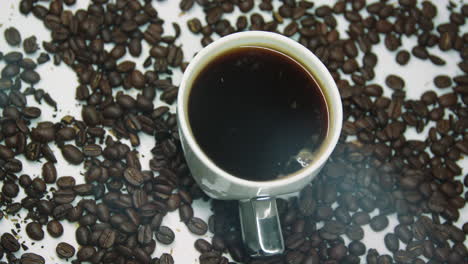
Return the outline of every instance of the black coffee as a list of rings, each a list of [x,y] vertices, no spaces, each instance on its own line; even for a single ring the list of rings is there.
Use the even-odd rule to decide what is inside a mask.
[[[195,79],[188,104],[188,113],[190,125],[194,136],[204,153],[220,168],[240,178],[255,181],[271,180],[296,171],[305,166],[313,159],[313,154],[325,137],[328,130],[328,111],[324,96],[313,76],[300,64],[285,54],[266,48],[249,46],[234,49],[217,57],[204,68]]]

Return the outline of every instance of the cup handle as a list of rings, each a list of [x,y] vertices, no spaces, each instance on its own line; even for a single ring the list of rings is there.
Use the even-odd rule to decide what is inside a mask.
[[[259,197],[251,199],[239,201],[239,208],[242,232],[243,241],[250,256],[255,257],[271,256],[283,253],[284,249],[284,245],[275,197]]]

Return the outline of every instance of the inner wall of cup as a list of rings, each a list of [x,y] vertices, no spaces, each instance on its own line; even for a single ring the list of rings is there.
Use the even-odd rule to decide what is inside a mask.
[[[189,132],[195,143],[204,155],[204,159],[210,160],[216,167],[230,175],[232,175],[225,171],[210,159],[196,141],[191,128],[188,115],[188,103],[193,83],[204,67],[221,55],[228,51],[239,47],[248,46],[253,46],[269,48],[280,52],[290,57],[302,65],[313,77],[319,86],[325,99],[328,112],[328,122],[327,133],[324,140],[318,149],[314,153],[315,159],[307,166],[284,177],[270,180],[275,181],[291,177],[302,173],[316,163],[321,156],[325,155],[327,148],[332,142],[334,132],[336,129],[336,105],[331,94],[325,86],[326,80],[324,74],[329,74],[328,71],[324,72],[321,69],[312,59],[305,59],[301,57],[300,51],[296,51],[295,48],[287,49],[287,47],[282,47],[277,44],[277,40],[273,40],[266,38],[259,41],[253,41],[250,39],[245,39],[239,38],[239,39],[224,43],[212,48],[197,62],[197,66],[193,68],[188,79],[186,79],[183,101],[184,107],[184,118],[187,124]],[[289,43],[283,43],[285,46]],[[234,175],[231,176],[238,178]],[[327,69],[323,66],[325,70]]]

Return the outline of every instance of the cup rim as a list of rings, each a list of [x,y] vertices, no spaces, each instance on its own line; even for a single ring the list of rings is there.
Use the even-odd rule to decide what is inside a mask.
[[[319,170],[325,163],[333,151],[339,139],[342,126],[342,104],[340,95],[335,82],[327,68],[312,52],[302,45],[294,40],[277,33],[261,31],[248,31],[230,34],[211,43],[198,52],[189,64],[184,73],[179,87],[179,91],[177,101],[177,116],[179,128],[184,139],[196,156],[212,171],[232,183],[244,186],[262,189],[279,187],[283,185],[295,183]],[[319,74],[322,82],[326,82],[327,89],[324,93],[329,113],[328,133],[324,139],[329,141],[326,147],[320,147],[321,151],[319,156],[315,159],[307,166],[287,176],[267,181],[256,181],[246,180],[235,176],[218,167],[204,152],[196,141],[189,125],[187,104],[190,91],[190,78],[194,79],[192,76],[198,74],[203,66],[210,62],[219,55],[233,48],[226,48],[227,43],[238,40],[251,40],[244,44],[235,46],[261,46],[276,49],[265,43],[272,43],[279,46],[286,47],[292,53],[280,51],[295,59],[297,58],[290,53],[305,56],[309,61],[313,62],[314,71],[306,67],[317,80],[316,74]],[[333,102],[333,110],[329,101]],[[325,85],[319,82],[321,88]]]

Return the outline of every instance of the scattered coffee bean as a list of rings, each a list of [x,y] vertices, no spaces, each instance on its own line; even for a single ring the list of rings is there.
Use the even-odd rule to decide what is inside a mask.
[[[33,253],[23,253],[20,259],[20,263],[23,264],[43,264],[45,263],[45,259],[41,256],[37,254]]]
[[[19,31],[14,27],[10,27],[6,29],[5,28],[4,35],[5,39],[9,45],[13,46],[17,46],[20,45],[22,39]]]
[[[195,217],[194,217],[188,221],[187,224],[189,231],[197,235],[205,235],[208,230],[208,226],[206,223],[206,222],[199,218]]]
[[[75,253],[75,248],[71,245],[65,242],[61,242],[57,244],[56,248],[56,252],[59,257],[63,259],[68,259],[73,257]]]
[[[173,231],[168,227],[164,226],[160,226],[156,232],[156,239],[160,242],[167,245],[172,243],[174,241],[175,235]]]
[[[452,82],[450,78],[451,77],[449,77],[445,75],[439,75],[434,78],[434,84],[435,84],[437,88],[447,88],[451,86]]]
[[[405,65],[409,62],[410,58],[410,53],[405,50],[404,50],[397,52],[396,59],[397,63],[401,65]]]
[[[44,232],[42,229],[42,225],[37,222],[31,222],[26,225],[26,232],[29,237],[34,240],[42,240],[44,237]]]
[[[401,90],[403,89],[405,85],[404,81],[401,77],[394,75],[390,75],[386,78],[385,82],[388,87],[394,90]]]
[[[55,220],[51,220],[47,225],[47,230],[50,235],[55,238],[60,237],[63,233],[63,227],[61,223],[59,221]]]

